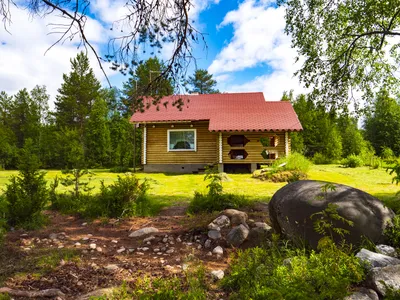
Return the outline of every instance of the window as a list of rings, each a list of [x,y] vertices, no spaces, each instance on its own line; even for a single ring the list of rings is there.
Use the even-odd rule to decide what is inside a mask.
[[[243,135],[233,135],[229,137],[227,141],[230,146],[233,147],[243,147],[251,140],[249,140]]]
[[[168,151],[196,151],[196,129],[171,129],[173,130],[168,130]]]

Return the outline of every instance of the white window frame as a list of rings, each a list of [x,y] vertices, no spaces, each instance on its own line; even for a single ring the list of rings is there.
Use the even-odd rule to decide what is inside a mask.
[[[196,152],[197,150],[197,130],[195,129],[168,129],[167,132],[167,152],[180,152],[185,151]],[[194,132],[194,149],[170,149],[170,132],[187,132],[189,131]]]

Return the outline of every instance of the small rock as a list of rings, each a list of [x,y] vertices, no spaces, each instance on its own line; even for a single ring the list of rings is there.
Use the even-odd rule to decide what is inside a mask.
[[[187,264],[182,264],[181,268],[182,266],[182,270],[187,271],[189,267],[189,265]]]
[[[162,242],[165,243],[169,242],[168,241],[168,238],[163,238]]]
[[[224,271],[220,270],[213,270],[215,271],[211,271],[211,274],[213,278],[217,280],[221,280],[224,276]]]
[[[181,243],[182,242],[181,238],[178,237],[176,240],[176,242]]]
[[[24,233],[19,236],[21,237],[27,237],[29,235],[26,233]]]
[[[210,256],[212,256],[212,252],[210,251],[205,255]]]
[[[94,235],[90,234],[87,234],[88,237],[92,237]]]
[[[32,244],[32,240],[26,239],[21,239],[21,245],[26,246],[30,246]]]
[[[381,244],[380,245],[376,245],[376,250],[380,253],[384,255],[391,256],[391,257],[395,257],[397,254],[396,249],[390,246]]]
[[[112,240],[111,242],[115,244],[119,243],[118,242],[117,240]]]
[[[118,248],[117,253],[119,253],[119,254],[125,251],[126,249],[123,247],[119,249]]]
[[[396,265],[400,264],[400,260],[389,256],[373,252],[363,248],[356,255],[360,260],[368,262],[371,268],[379,267],[383,267],[391,265]]]
[[[82,226],[87,226],[87,223],[85,222],[80,225]]]
[[[82,241],[88,241],[90,239],[88,237],[84,237],[83,236]]]
[[[249,230],[242,224],[232,229],[228,234],[226,238],[228,243],[229,244],[235,246],[233,247],[237,247],[239,246],[245,241],[249,234]]]
[[[142,241],[145,243],[150,242],[155,239],[155,236],[151,236],[146,238]]]
[[[231,224],[229,217],[225,215],[221,215],[215,219],[208,225],[208,229],[214,229],[215,227],[224,228],[229,227]]]
[[[159,252],[155,254],[159,255],[162,255],[164,253],[161,252]]]
[[[391,288],[395,290],[400,289],[400,265],[389,265],[391,266],[373,268],[368,276],[367,281],[369,287],[373,289],[381,295],[386,296],[387,288]]]
[[[216,240],[221,238],[221,235],[220,231],[214,230],[209,230],[208,233],[208,237],[213,240]]]
[[[97,248],[97,245],[93,243],[89,245],[89,248],[94,250],[95,249]]]
[[[170,249],[165,252],[168,254],[170,254],[174,253],[174,249]]]
[[[272,227],[267,224],[263,222],[256,222],[255,221],[254,226],[258,228],[262,228],[268,230],[272,230]]]
[[[78,281],[77,284],[78,286],[82,286],[84,284],[80,281]]]
[[[361,287],[362,288],[359,288],[354,292],[350,295],[344,298],[344,300],[379,300],[379,296],[378,295],[374,290]]]
[[[64,244],[63,246],[62,244],[58,246],[58,249],[60,249],[64,248]]]
[[[159,248],[155,248],[154,250],[153,248],[153,252],[160,252],[160,249]]]
[[[143,247],[142,246],[141,251],[145,252],[149,250],[149,248],[147,247]]]
[[[248,218],[248,215],[244,212],[234,209],[227,209],[223,211],[222,214],[225,215],[230,218],[230,221],[233,226],[239,225],[242,224],[245,226],[246,222]]]
[[[108,271],[115,271],[119,269],[120,268],[116,265],[114,264],[110,264],[106,266],[105,265],[105,269]]]
[[[76,247],[82,246],[81,245],[81,243],[77,242],[73,245]]]
[[[140,229],[133,232],[128,236],[131,237],[140,237],[149,234],[158,232],[160,231],[156,228],[154,227],[146,227],[141,229]]]
[[[219,226],[214,223],[210,223],[207,228],[210,230],[215,230],[220,231],[221,229]]]
[[[205,242],[204,247],[206,248],[210,248],[211,246],[212,241],[209,239],[208,238]]]
[[[212,253],[217,254],[218,254],[222,255],[224,252],[223,248],[220,246],[218,246],[214,248],[212,252]]]
[[[55,233],[51,233],[49,236],[49,239],[54,240],[56,240],[58,237],[59,236]]]
[[[97,247],[96,250],[98,252],[102,252],[103,251],[101,247]]]
[[[160,250],[160,252],[164,252],[168,249],[166,247],[162,247]]]
[[[202,245],[198,245],[197,248],[198,250],[202,249]]]
[[[144,255],[144,253],[142,252],[136,252],[137,255]]]

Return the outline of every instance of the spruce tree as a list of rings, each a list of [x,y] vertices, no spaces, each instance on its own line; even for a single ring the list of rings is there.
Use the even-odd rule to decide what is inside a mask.
[[[150,96],[156,99],[160,99],[161,97],[173,94],[174,90],[172,79],[170,78],[163,77],[163,73],[165,70],[165,64],[156,57],[147,60],[138,65],[135,69],[130,72],[130,77],[127,82],[123,84],[123,95],[122,99],[123,105],[123,112],[124,116],[130,117],[135,110],[143,109],[143,96]]]
[[[82,138],[85,132],[87,120],[91,111],[93,103],[100,95],[101,84],[96,78],[92,69],[90,66],[88,57],[82,52],[78,54],[76,58],[70,60],[72,69],[69,74],[63,74],[63,82],[61,87],[58,91],[59,95],[56,97],[55,108],[56,123],[59,128],[64,127],[71,129],[78,129],[78,130]]]
[[[195,71],[194,76],[190,76],[188,80],[188,85],[192,87],[189,89],[190,93],[208,94],[219,93],[219,92],[215,87],[217,83],[212,77],[212,74],[209,74],[207,70],[203,69],[199,69]]]

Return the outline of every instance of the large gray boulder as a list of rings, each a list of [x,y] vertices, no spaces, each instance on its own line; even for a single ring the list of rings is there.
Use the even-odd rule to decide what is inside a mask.
[[[273,229],[278,233],[283,234],[296,241],[303,240],[315,248],[322,236],[315,231],[314,226],[315,221],[319,216],[315,214],[313,219],[310,217],[314,214],[322,211],[327,208],[330,203],[336,205],[338,214],[348,220],[354,222],[352,227],[340,221],[333,220],[334,227],[346,229],[351,233],[344,236],[348,243],[359,244],[364,236],[375,243],[383,243],[385,240],[383,234],[384,229],[387,223],[392,219],[394,215],[393,211],[388,208],[378,199],[358,189],[339,184],[308,180],[293,182],[285,186],[276,192],[269,203],[269,211]],[[336,241],[342,240],[339,236],[333,236]]]

